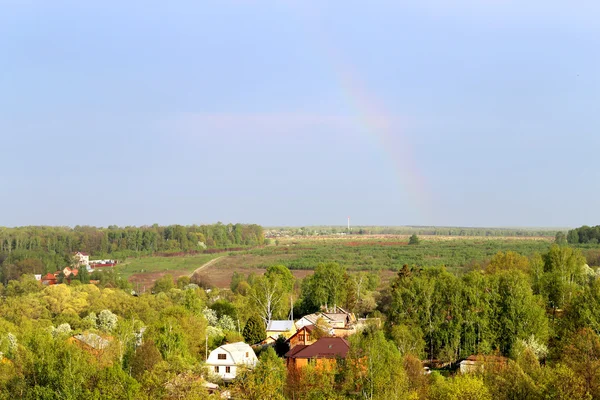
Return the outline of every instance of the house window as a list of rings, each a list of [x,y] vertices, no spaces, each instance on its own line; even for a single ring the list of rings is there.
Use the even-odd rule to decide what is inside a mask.
[[[218,359],[221,360],[225,360],[226,358],[226,354],[218,354]]]
[[[246,358],[250,357],[249,356],[249,354],[247,351],[246,353]]]
[[[307,334],[306,336],[306,340],[309,341],[311,341],[311,337],[310,334]]]
[[[231,367],[230,366],[226,366],[226,373],[230,373],[231,371]]]
[[[219,372],[219,367],[217,366],[214,367],[214,372],[217,373]]]

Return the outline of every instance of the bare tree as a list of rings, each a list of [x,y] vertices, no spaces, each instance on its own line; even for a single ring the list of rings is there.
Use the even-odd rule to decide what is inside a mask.
[[[260,277],[255,282],[250,293],[251,299],[258,309],[260,317],[262,318],[267,327],[269,323],[273,318],[273,315],[280,306],[284,294],[278,279],[268,279],[264,277]]]

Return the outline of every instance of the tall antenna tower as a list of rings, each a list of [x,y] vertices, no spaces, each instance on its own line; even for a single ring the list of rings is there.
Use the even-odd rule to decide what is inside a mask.
[[[348,215],[347,220],[347,227],[349,233],[350,231],[350,218]]]

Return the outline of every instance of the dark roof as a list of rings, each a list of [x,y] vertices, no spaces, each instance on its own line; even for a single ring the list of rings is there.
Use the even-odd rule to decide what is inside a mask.
[[[288,358],[292,358],[300,351],[307,347],[309,347],[309,345],[298,345],[294,347],[287,352],[284,357]]]
[[[300,346],[296,346],[286,354],[286,357],[291,358],[334,358],[338,357],[345,358],[349,350],[349,344],[345,339],[337,337],[328,337],[324,338],[321,338],[311,345],[301,347],[304,347],[294,352]]]

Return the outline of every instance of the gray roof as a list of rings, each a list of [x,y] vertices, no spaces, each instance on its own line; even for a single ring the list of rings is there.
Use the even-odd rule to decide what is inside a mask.
[[[92,348],[98,350],[102,350],[110,345],[110,340],[105,339],[98,335],[93,333],[86,333],[82,334],[78,334],[73,337],[78,340]]]
[[[293,330],[294,326],[294,321],[290,320],[271,320],[266,330],[269,331],[273,331],[284,332],[288,331]]]
[[[246,358],[244,354],[248,353],[250,358],[256,358],[255,354],[252,348],[247,344],[243,342],[234,342],[236,343],[226,344],[221,346],[214,351],[221,349],[226,351],[230,353],[234,364],[238,364],[243,363]]]

